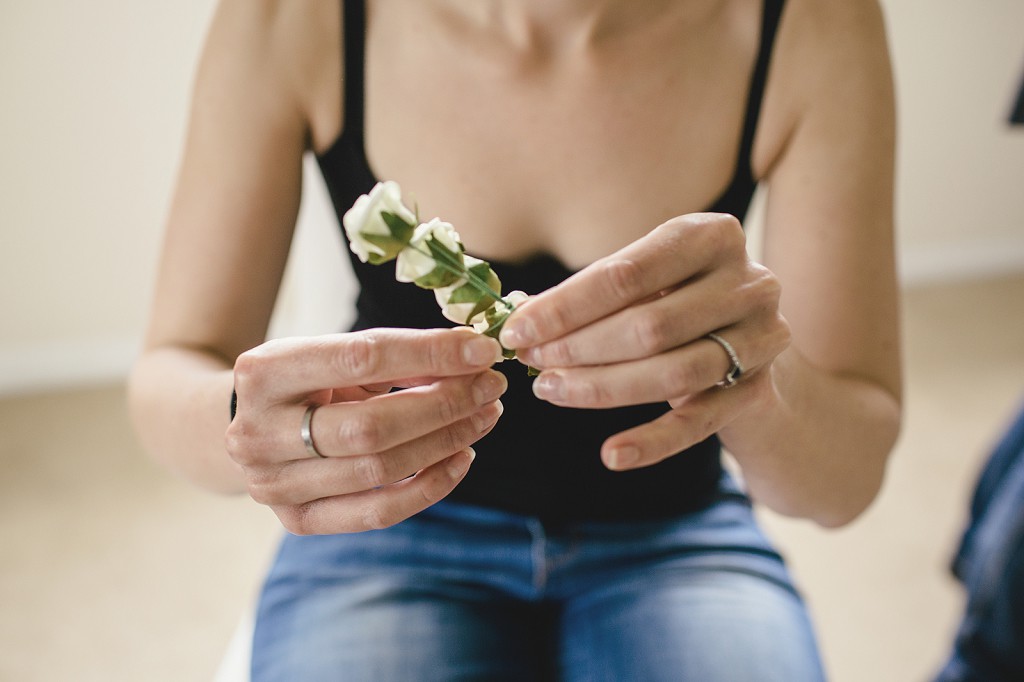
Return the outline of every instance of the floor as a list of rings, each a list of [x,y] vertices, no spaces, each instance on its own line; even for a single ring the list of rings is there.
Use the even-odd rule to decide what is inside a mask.
[[[196,490],[165,473],[140,453],[128,426],[121,387],[115,386],[0,400],[0,613],[0,680],[150,681],[210,680],[239,621],[253,597],[278,532],[273,515],[243,498],[219,498]],[[869,512],[849,528],[829,532],[762,512],[762,517],[789,559],[812,609],[831,679],[840,682],[924,681],[941,661],[961,606],[960,593],[945,569],[960,528],[973,478],[989,447],[1024,396],[1024,275],[908,291],[904,307],[908,386],[905,428],[883,492]]]

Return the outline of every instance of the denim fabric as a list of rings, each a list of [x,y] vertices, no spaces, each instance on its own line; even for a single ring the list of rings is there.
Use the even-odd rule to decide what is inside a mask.
[[[954,573],[963,583],[968,599],[949,660],[936,678],[937,682],[991,682],[1024,680],[1024,408],[988,460],[976,487],[971,507],[971,517],[953,566]]]
[[[756,526],[748,501],[727,480],[720,501],[703,511],[665,522],[544,524],[533,518],[446,501],[390,529],[351,535],[285,537],[264,588],[258,610],[252,661],[253,682],[343,680],[373,681],[476,680],[517,680],[798,682],[824,679],[808,616],[780,558]]]

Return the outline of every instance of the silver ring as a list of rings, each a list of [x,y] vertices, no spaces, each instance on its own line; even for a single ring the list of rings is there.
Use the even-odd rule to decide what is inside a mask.
[[[326,456],[320,453],[316,448],[312,439],[311,426],[312,417],[314,412],[320,405],[313,404],[308,406],[303,416],[300,432],[306,451],[313,457],[320,458],[326,458]]]
[[[713,333],[709,333],[706,337],[720,345],[727,354],[731,362],[731,366],[722,380],[716,383],[716,386],[727,388],[735,385],[740,377],[743,373],[744,369],[734,349],[727,341],[717,334]]]

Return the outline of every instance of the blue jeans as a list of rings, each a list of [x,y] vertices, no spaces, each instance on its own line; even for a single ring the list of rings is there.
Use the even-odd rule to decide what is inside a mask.
[[[533,518],[445,501],[394,527],[380,531],[338,536],[285,537],[260,599],[253,648],[253,682],[343,680],[392,681],[457,680],[515,680],[799,682],[824,679],[809,618],[781,560],[755,524],[748,501],[726,479],[722,499],[703,511],[667,521],[546,525]]]
[[[967,603],[949,659],[936,678],[936,682],[991,682],[1024,680],[1024,406],[989,458],[974,491],[970,512],[971,517],[953,565],[954,574],[963,582],[967,597]]]

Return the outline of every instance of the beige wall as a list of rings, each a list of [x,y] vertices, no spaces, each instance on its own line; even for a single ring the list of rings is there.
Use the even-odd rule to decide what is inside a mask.
[[[881,0],[887,12],[900,107],[900,167],[898,191],[898,215],[904,279],[912,282],[983,274],[999,270],[1024,270],[1024,126],[1010,127],[1006,121],[1016,91],[1024,75],[1024,3],[1019,0],[985,0],[977,3],[954,0]]]
[[[109,0],[5,0],[0,6],[0,347],[0,393],[120,377],[132,360],[144,320],[161,228],[183,135],[191,71],[215,0],[130,2]],[[910,281],[969,276],[997,270],[1024,270],[1024,128],[1012,132],[1004,123],[1013,89],[1024,71],[1024,4],[1018,0],[886,0],[901,100],[900,233],[903,275]],[[273,333],[333,330],[345,321],[348,280],[320,185],[311,182],[295,249],[324,267],[321,275],[290,273]]]
[[[5,0],[0,5],[0,349],[0,389],[14,389],[117,376],[129,363],[143,323],[160,230],[182,138],[186,100],[193,59],[199,48],[214,2],[130,2],[110,0]]]

